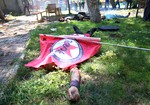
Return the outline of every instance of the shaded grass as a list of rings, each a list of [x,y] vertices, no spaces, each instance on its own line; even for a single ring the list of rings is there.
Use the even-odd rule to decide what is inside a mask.
[[[87,21],[82,22],[72,21],[69,23],[53,23],[43,26],[43,25],[38,27],[34,30],[31,33],[29,44],[25,53],[26,55],[24,60],[20,63],[20,67],[17,75],[15,79],[6,87],[1,86],[4,91],[3,95],[0,99],[0,104],[7,105],[11,104],[26,105],[34,104],[35,105],[67,105],[71,104],[84,105],[124,105],[139,104],[146,105],[150,104],[150,56],[150,52],[146,51],[137,50],[105,45],[103,45],[100,51],[93,57],[85,62],[81,63],[79,67],[83,73],[84,72],[92,77],[83,84],[81,84],[80,91],[81,98],[79,102],[75,103],[70,103],[67,99],[67,91],[69,84],[70,77],[69,73],[64,72],[58,69],[53,71],[42,70],[38,71],[30,70],[23,65],[34,59],[38,57],[40,52],[39,39],[39,34],[64,35],[69,35],[74,33],[72,26],[77,25],[84,33],[88,30],[94,27],[98,27],[104,25],[115,25],[120,27],[120,30],[115,32],[108,32],[98,31],[94,33],[94,37],[100,37],[103,42],[109,42],[109,43],[126,45],[139,47],[150,48],[150,27],[149,22],[144,22],[139,18],[129,18],[127,19],[119,19],[120,23],[115,23],[116,20],[106,20],[100,23],[94,23]],[[50,28],[57,28],[56,32],[51,31]],[[112,38],[111,34],[118,36]]]

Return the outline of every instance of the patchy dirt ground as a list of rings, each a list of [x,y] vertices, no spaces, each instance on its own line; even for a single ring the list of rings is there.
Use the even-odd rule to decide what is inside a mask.
[[[0,82],[2,82],[5,78],[11,67],[15,62],[16,59],[20,57],[26,46],[26,44],[29,38],[29,31],[36,28],[39,23],[36,22],[36,17],[32,16],[27,16],[29,17],[23,16],[19,16],[21,17],[16,17],[12,20],[8,22],[1,22],[0,25]]]

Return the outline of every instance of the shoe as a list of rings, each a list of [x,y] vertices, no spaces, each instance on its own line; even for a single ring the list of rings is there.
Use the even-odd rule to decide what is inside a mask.
[[[77,26],[73,26],[73,28],[76,34],[83,34]]]
[[[75,102],[80,100],[80,96],[78,88],[74,86],[71,86],[68,90],[68,96],[70,97],[68,97],[70,101]]]

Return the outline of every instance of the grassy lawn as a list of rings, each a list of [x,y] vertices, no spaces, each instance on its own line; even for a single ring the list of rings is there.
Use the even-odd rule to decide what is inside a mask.
[[[67,95],[67,91],[69,84],[70,77],[69,73],[64,72],[58,69],[53,71],[42,70],[36,71],[29,69],[23,66],[30,61],[38,57],[40,52],[39,43],[39,34],[64,35],[69,35],[74,33],[72,26],[75,25],[77,26],[84,32],[94,27],[98,27],[104,25],[115,25],[120,27],[120,31],[111,32],[97,31],[94,33],[94,37],[100,37],[102,42],[105,42],[114,44],[118,44],[137,47],[150,48],[150,22],[145,22],[139,18],[129,18],[127,19],[119,19],[120,23],[116,23],[115,20],[106,20],[99,23],[93,23],[89,21],[80,22],[76,21],[72,21],[69,23],[53,23],[46,25],[37,27],[36,29],[31,31],[31,39],[25,53],[25,60],[21,61],[17,76],[12,81],[7,87],[0,87],[4,90],[3,97],[0,98],[0,105],[10,105],[8,104],[17,105],[68,105],[72,104],[81,105],[150,105],[150,51],[145,51],[139,50],[106,45],[102,45],[101,50],[93,57],[85,62],[81,63],[79,67],[86,77],[87,77],[85,82],[81,84],[80,88],[80,92],[81,98],[79,102],[75,103],[69,103]],[[49,28],[57,28],[57,32],[52,32]]]

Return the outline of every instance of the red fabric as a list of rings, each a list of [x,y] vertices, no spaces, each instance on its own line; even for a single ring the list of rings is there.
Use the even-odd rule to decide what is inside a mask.
[[[24,65],[27,67],[38,68],[47,64],[54,64],[59,67],[65,69],[71,67],[88,59],[93,56],[99,51],[101,47],[100,40],[99,38],[84,37],[80,37],[69,35],[71,36],[66,35],[62,36],[56,36],[40,34],[40,50],[41,48],[40,56],[36,59],[32,61],[27,64]]]

